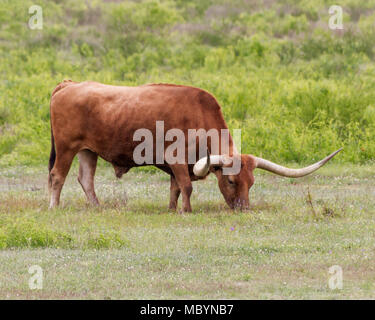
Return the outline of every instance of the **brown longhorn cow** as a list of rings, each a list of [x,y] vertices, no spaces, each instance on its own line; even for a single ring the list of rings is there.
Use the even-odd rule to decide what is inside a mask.
[[[228,129],[219,105],[214,97],[202,89],[180,85],[162,84],[152,84],[135,87],[116,86],[106,85],[94,82],[85,82],[79,83],[67,80],[58,85],[52,93],[50,106],[51,122],[51,153],[49,163],[50,208],[59,204],[60,193],[74,157],[78,154],[79,162],[79,174],[78,179],[90,203],[99,205],[94,188],[94,177],[98,156],[111,163],[114,167],[116,176],[120,177],[130,169],[139,165],[133,160],[133,152],[140,142],[133,139],[135,132],[141,128],[147,128],[155,135],[155,121],[164,121],[165,130],[179,128],[185,135],[189,129],[219,130]],[[238,154],[230,135],[227,153],[212,154],[213,147],[207,143],[207,156],[192,164],[188,162],[171,164],[166,162],[153,164],[170,175],[170,201],[169,208],[176,209],[180,192],[182,196],[182,212],[191,211],[190,198],[192,191],[192,181],[201,179],[211,172],[216,175],[220,189],[227,203],[231,208],[240,207],[244,209],[249,207],[248,192],[254,182],[253,169],[260,168],[283,176],[297,178],[309,174],[321,167],[341,150],[310,166],[300,169],[290,169],[248,154]],[[234,160],[241,160],[239,173],[231,175],[223,175],[224,167],[230,166]],[[165,146],[172,143],[165,141]]]

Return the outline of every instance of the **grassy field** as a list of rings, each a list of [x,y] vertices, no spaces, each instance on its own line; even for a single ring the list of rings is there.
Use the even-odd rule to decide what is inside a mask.
[[[315,0],[136,0],[132,1],[96,0],[0,0],[0,298],[304,298],[375,298],[375,161],[375,0]],[[169,193],[169,176],[148,170],[132,171],[118,181],[109,167],[101,163],[96,179],[97,193],[102,204],[98,209],[88,206],[76,178],[78,164],[72,169],[62,195],[62,205],[58,210],[48,211],[47,178],[47,163],[50,150],[50,115],[49,104],[52,90],[64,79],[130,86],[161,82],[196,86],[211,92],[218,99],[229,128],[242,130],[241,151],[284,164],[291,163],[297,166],[320,159],[340,147],[345,150],[317,174],[298,180],[286,179],[259,172],[250,195],[252,207],[249,212],[232,212],[228,210],[213,177],[195,184],[192,198],[193,214],[182,214],[168,211]],[[28,267],[38,264],[44,271],[43,290],[30,290]],[[332,290],[328,288],[329,268],[338,264],[343,270],[343,290]],[[331,30],[329,7],[334,4],[341,6],[343,13],[343,30]],[[30,7],[35,4],[41,7],[43,15],[43,29],[29,29]]]
[[[257,172],[255,185],[250,192],[252,207],[250,212],[231,212],[225,205],[213,175],[195,184],[192,199],[193,213],[183,214],[168,211],[169,177],[163,173],[131,172],[118,181],[111,168],[100,166],[96,178],[97,193],[102,204],[99,208],[92,208],[85,203],[84,195],[76,179],[77,167],[72,168],[62,193],[62,208],[50,212],[47,208],[46,167],[14,167],[3,169],[0,178],[0,292],[0,298],[71,298],[76,299],[95,298],[160,298],[227,298],[254,299],[267,298],[278,299],[285,298],[310,299],[375,298],[375,206],[374,165],[359,166],[330,164],[311,177],[294,180]],[[29,275],[28,268],[33,265],[42,266],[44,274],[43,290],[30,290],[28,286]],[[328,287],[329,269],[334,264],[343,268],[343,290],[332,290]]]

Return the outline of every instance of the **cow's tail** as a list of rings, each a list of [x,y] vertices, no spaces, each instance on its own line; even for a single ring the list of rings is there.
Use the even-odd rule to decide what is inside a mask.
[[[56,154],[54,137],[52,127],[52,116],[50,117],[51,119],[51,149],[49,161],[49,164],[48,167],[50,173],[55,163],[56,158]],[[59,83],[53,91],[51,96],[51,100],[52,102],[52,97],[59,91],[67,86],[77,83],[71,80],[64,80],[63,82]],[[50,112],[51,110],[51,104],[50,106]]]
[[[48,186],[49,192],[51,192],[52,186],[52,180],[51,171],[53,168],[55,163],[56,157],[56,153],[55,146],[54,137],[52,129],[52,121],[51,123],[51,148],[49,161],[48,166],[49,173],[48,176]]]
[[[48,169],[50,173],[54,165],[56,158],[56,153],[54,139],[52,128],[51,126],[51,148],[49,161],[48,168]]]

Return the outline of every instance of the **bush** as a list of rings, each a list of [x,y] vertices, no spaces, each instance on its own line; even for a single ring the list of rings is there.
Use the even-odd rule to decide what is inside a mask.
[[[28,8],[33,1],[17,1],[5,1],[0,8],[0,68],[2,77],[0,83],[0,166],[47,163],[50,146],[49,103],[50,95],[55,86],[64,79],[79,81],[90,80],[119,85],[137,85],[149,82],[168,82],[202,87],[214,94],[221,105],[226,119],[232,128],[242,128],[244,139],[242,148],[244,152],[267,156],[275,160],[304,162],[324,156],[337,147],[345,146],[345,150],[336,161],[351,162],[365,162],[373,159],[375,146],[374,111],[375,92],[373,79],[375,74],[374,55],[375,31],[373,24],[375,1],[360,2],[349,0],[343,1],[345,30],[341,32],[332,31],[327,26],[329,15],[326,1],[313,2],[292,0],[270,2],[265,6],[256,1],[228,0],[183,1],[155,0],[120,2],[72,0],[62,2],[41,0],[44,18],[44,30],[28,30]]]

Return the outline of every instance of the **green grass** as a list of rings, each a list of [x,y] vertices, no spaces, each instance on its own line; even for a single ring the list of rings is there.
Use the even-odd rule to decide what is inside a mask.
[[[257,171],[255,184],[250,193],[252,209],[248,212],[233,212],[227,209],[213,176],[194,184],[192,199],[193,213],[182,214],[168,211],[169,177],[163,173],[129,172],[120,181],[115,178],[111,168],[99,166],[96,178],[97,193],[102,205],[97,209],[86,204],[83,192],[76,180],[77,168],[72,168],[63,190],[61,208],[49,212],[46,185],[46,169],[39,167],[14,167],[3,169],[0,178],[0,292],[0,298],[77,298],[149,298],[153,299],[166,298],[222,298],[257,299],[261,298],[334,299],[374,299],[375,285],[375,238],[374,165],[348,166],[330,164],[312,176],[296,180],[278,177]],[[42,290],[29,290],[28,285],[28,268],[35,264],[40,265],[44,272],[44,286]],[[328,289],[329,268],[333,265],[340,265],[343,270],[343,290]]]

